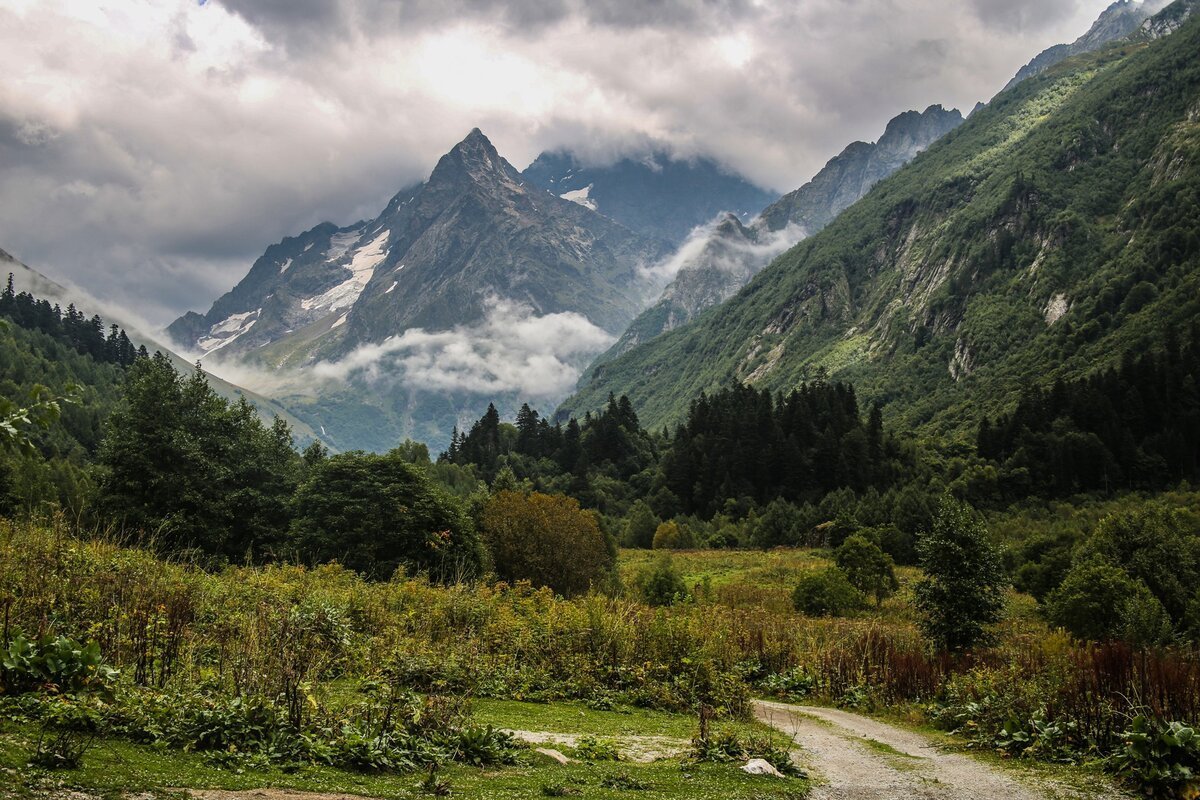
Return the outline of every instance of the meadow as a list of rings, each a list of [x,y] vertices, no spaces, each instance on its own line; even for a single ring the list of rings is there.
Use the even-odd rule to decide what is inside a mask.
[[[96,648],[45,692],[0,695],[0,763],[19,779],[16,796],[37,796],[49,781],[90,789],[180,786],[234,788],[267,785],[392,797],[452,789],[457,796],[528,796],[587,788],[587,796],[619,796],[620,785],[649,787],[644,796],[787,797],[804,795],[806,780],[766,781],[736,769],[752,753],[788,761],[789,743],[749,720],[748,703],[753,696],[835,705],[951,732],[959,746],[1013,758],[1092,765],[1125,752],[1133,718],[1167,721],[1200,719],[1200,660],[1184,646],[1139,650],[1117,643],[1083,645],[1045,625],[1028,597],[1010,591],[994,644],[965,656],[934,652],[916,624],[909,591],[918,569],[900,569],[900,590],[880,606],[846,618],[808,617],[790,609],[786,595],[800,575],[829,566],[831,554],[817,549],[676,552],[669,558],[692,592],[682,603],[654,609],[627,592],[565,598],[521,584],[434,584],[417,575],[373,583],[339,566],[232,566],[213,573],[102,537],[78,538],[62,519],[34,523],[0,521],[0,593],[10,690],[17,642],[64,636]],[[562,766],[524,747],[501,729],[542,733],[577,762]],[[699,708],[716,718],[710,738],[738,744],[730,758],[698,757]],[[664,554],[622,550],[618,565],[626,583]],[[654,737],[675,743],[660,761],[637,762],[633,742]],[[55,771],[46,759],[71,757],[75,747],[81,764],[73,771]]]

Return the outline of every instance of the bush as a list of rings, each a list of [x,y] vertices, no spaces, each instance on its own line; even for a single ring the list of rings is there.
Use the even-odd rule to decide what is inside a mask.
[[[1074,566],[1068,573],[1060,586],[1051,592],[1046,601],[1046,616],[1053,624],[1063,627],[1079,638],[1091,640],[1107,640],[1119,637],[1124,622],[1126,602],[1137,592],[1139,583],[1130,577],[1123,569],[1094,560]]]
[[[511,583],[526,580],[538,587],[548,587],[565,596],[579,595],[604,580],[613,570],[614,557],[593,513],[582,510],[575,499],[562,495],[550,495],[537,492],[500,491],[489,499],[482,513],[482,526],[497,574],[502,579]]]
[[[669,606],[687,598],[688,588],[673,564],[668,554],[664,553],[659,557],[654,566],[643,570],[636,578],[636,585],[643,600],[650,606]]]
[[[0,686],[5,694],[15,694],[47,688],[56,693],[77,695],[92,694],[109,695],[118,675],[118,671],[104,662],[98,643],[94,642],[84,645],[77,641],[63,636],[47,636],[33,642],[19,633],[0,654]]]
[[[658,525],[653,538],[653,549],[691,549],[695,547],[695,541],[694,536],[690,528],[675,521],[671,520]]]
[[[599,739],[590,735],[583,735],[577,742],[572,753],[580,760],[589,762],[608,761],[617,761],[621,759],[615,741],[609,739]]]
[[[879,546],[862,534],[854,534],[846,539],[836,552],[836,562],[838,567],[844,571],[850,584],[866,595],[873,596],[877,606],[894,593],[899,586],[894,570],[892,558],[883,552]]]
[[[863,608],[867,605],[866,597],[849,582],[846,575],[841,569],[834,567],[821,572],[808,574],[802,577],[792,594],[792,602],[795,609],[809,616],[841,616]]]

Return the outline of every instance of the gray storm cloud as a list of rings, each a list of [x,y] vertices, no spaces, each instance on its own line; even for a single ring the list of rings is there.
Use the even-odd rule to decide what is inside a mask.
[[[609,158],[657,142],[681,156],[704,154],[780,193],[802,184],[849,141],[871,137],[895,113],[935,102],[966,107],[995,93],[1030,56],[1051,43],[1074,39],[1103,8],[1107,0],[976,0],[949,4],[939,0],[587,0],[215,0],[169,3],[135,0],[104,4],[54,0],[0,0],[0,225],[0,248],[163,324],[188,307],[202,307],[239,279],[266,245],[325,220],[343,224],[374,214],[398,188],[425,177],[437,158],[474,126],[480,126],[514,164],[527,163],[541,150],[564,146]]]

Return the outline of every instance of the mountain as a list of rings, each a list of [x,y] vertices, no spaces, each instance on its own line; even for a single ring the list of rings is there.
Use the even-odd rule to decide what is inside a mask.
[[[188,312],[167,329],[185,350],[197,352],[218,369],[225,363],[262,370],[273,394],[340,448],[387,449],[407,435],[444,447],[456,422],[479,417],[489,400],[519,408],[518,396],[539,400],[548,411],[567,392],[584,365],[627,327],[652,291],[643,269],[665,257],[668,247],[582,205],[545,192],[522,178],[477,128],[439,160],[426,181],[397,193],[376,218],[342,227],[329,222],[270,246],[235,287],[203,314]]]
[[[882,136],[875,143],[853,142],[826,164],[811,181],[772,204],[761,214],[762,224],[767,230],[778,231],[793,224],[806,236],[816,233],[844,210],[864,196],[877,182],[889,176],[947,133],[962,124],[964,116],[956,109],[946,110],[940,105],[932,105],[922,112],[906,111],[889,121]]]
[[[676,159],[663,152],[652,152],[641,158],[624,158],[608,165],[586,165],[570,151],[544,152],[523,171],[523,179],[556,195],[591,208],[646,236],[663,239],[673,245],[681,244],[695,227],[711,220],[722,212],[733,212],[744,220],[750,219],[778,196],[749,183],[707,158]]]
[[[747,228],[733,215],[724,216],[689,239],[674,256],[680,269],[657,303],[636,318],[615,346],[597,360],[598,364],[691,320],[701,312],[728,299],[773,258],[806,236],[814,234],[866,193],[876,182],[890,175],[938,139],[964,122],[960,111],[933,104],[923,112],[907,111],[890,120],[877,143],[854,142],[829,161],[812,180],[768,206]]]
[[[664,246],[580,205],[530,187],[477,128],[438,161],[427,182],[397,193],[377,218],[340,228],[328,222],[269,247],[235,288],[217,300],[205,315],[189,312],[167,328],[170,335],[186,347],[207,354],[250,356],[271,366],[296,365],[341,356],[364,344],[381,342],[408,329],[443,330],[482,319],[490,296],[526,304],[537,314],[579,311],[603,329],[617,335],[631,320],[643,302],[636,267],[662,257]]]
[[[126,332],[135,345],[145,345],[150,352],[161,351],[171,359],[176,371],[190,373],[194,365],[165,346],[158,337],[148,333],[120,310],[91,296],[86,291],[74,286],[68,288],[21,262],[0,248],[0,279],[12,274],[15,291],[29,293],[40,299],[45,299],[63,306],[73,304],[87,315],[100,314],[107,324],[115,324]],[[310,426],[293,415],[275,401],[209,373],[207,378],[214,391],[229,401],[244,396],[256,409],[262,419],[269,424],[276,415],[287,421],[298,444],[302,446],[321,438]]]
[[[1200,23],[1192,18],[1173,34],[1148,44],[1124,42],[1071,58],[1013,87],[871,191],[821,231],[775,260],[734,297],[695,320],[594,369],[559,414],[599,408],[610,393],[628,394],[645,424],[655,427],[682,419],[688,399],[739,379],[781,391],[823,376],[854,381],[861,399],[880,403],[894,423],[968,435],[981,416],[1009,410],[1025,388],[1085,376],[1165,342],[1172,326],[1182,331],[1200,319],[1200,64]]]
[[[1136,32],[1130,34],[1130,39],[1134,41],[1150,41],[1169,35],[1179,29],[1183,24],[1200,10],[1200,0],[1176,0],[1160,12],[1143,22]]]
[[[1008,89],[1025,79],[1040,73],[1071,56],[1094,51],[1113,41],[1122,39],[1132,34],[1149,19],[1164,8],[1171,0],[1117,0],[1104,10],[1087,32],[1070,44],[1057,44],[1043,51],[1018,71],[1004,88]]]

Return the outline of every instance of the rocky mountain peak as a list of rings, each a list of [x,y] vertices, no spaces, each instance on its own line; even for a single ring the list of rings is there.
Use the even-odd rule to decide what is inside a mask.
[[[748,235],[748,230],[742,223],[736,214],[729,212],[725,212],[720,217],[715,229],[715,233],[720,236],[726,236],[734,234]]]
[[[1125,38],[1136,31],[1153,16],[1160,14],[1165,7],[1180,7],[1180,3],[1167,0],[1115,0],[1098,17],[1086,32],[1072,43],[1055,45],[1043,51],[1021,69],[1003,89],[1008,89],[1025,79],[1041,73],[1058,63],[1071,56],[1096,50],[1109,42]]]
[[[933,104],[922,112],[911,110],[898,115],[890,120],[876,145],[887,150],[893,143],[900,142],[908,143],[918,141],[926,145],[963,121],[962,113],[957,109],[945,110],[941,104]]]
[[[458,184],[464,179],[477,181],[496,177],[512,179],[517,177],[517,172],[498,152],[490,140],[477,128],[473,128],[470,133],[439,160],[430,176],[429,185],[435,187],[442,183]]]

